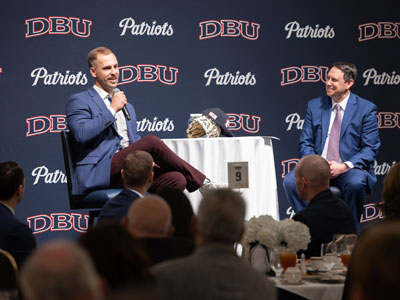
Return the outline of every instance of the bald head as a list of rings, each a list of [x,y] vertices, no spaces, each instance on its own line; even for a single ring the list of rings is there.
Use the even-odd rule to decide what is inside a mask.
[[[86,252],[77,245],[64,241],[54,241],[44,245],[32,255],[28,259],[23,266],[21,274],[21,286],[26,298],[34,300],[39,299],[61,299],[65,300],[74,299],[102,299],[100,292],[100,287],[97,274],[90,258]]]
[[[307,178],[312,186],[320,186],[329,187],[330,175],[330,168],[328,163],[325,159],[318,155],[310,155],[302,158],[296,166],[295,172],[301,177]]]
[[[161,197],[154,195],[150,195],[143,198],[139,198],[133,202],[129,209],[127,217],[127,230],[135,237],[166,237],[172,235],[172,214],[169,205]]]
[[[330,167],[328,163],[325,159],[318,155],[309,155],[304,157],[300,160],[296,166],[295,171],[296,185],[299,195],[302,200],[309,201],[318,193],[329,188],[330,174]]]

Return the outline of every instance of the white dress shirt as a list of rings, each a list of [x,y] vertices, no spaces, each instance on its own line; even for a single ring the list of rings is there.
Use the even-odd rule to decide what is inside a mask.
[[[95,85],[93,86],[96,91],[103,100],[106,106],[115,118],[116,119],[114,123],[116,127],[118,133],[122,138],[120,142],[122,148],[128,147],[129,143],[129,139],[125,117],[123,114],[122,110],[115,112],[115,111],[111,106],[111,104],[109,100],[112,96],[102,89]]]

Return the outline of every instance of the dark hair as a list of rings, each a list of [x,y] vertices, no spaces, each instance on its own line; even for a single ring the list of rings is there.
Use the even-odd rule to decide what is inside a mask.
[[[9,291],[18,289],[18,271],[16,263],[14,259],[9,252],[8,252],[4,250],[0,249],[0,291]]]
[[[134,239],[119,223],[111,221],[105,221],[91,228],[79,238],[78,243],[87,250],[93,261],[99,274],[105,278],[112,289],[132,284],[141,284],[152,281],[152,278],[149,272],[150,261],[145,250],[139,240]]]
[[[344,81],[347,82],[350,80],[352,80],[355,82],[357,75],[357,69],[355,65],[351,63],[345,62],[334,62],[330,67],[328,71],[328,72],[334,67],[338,68],[339,69],[344,72]]]
[[[105,55],[112,53],[113,53],[109,48],[103,47],[98,47],[91,50],[88,55],[88,62],[89,68],[93,67],[96,60],[97,60],[97,56],[99,53]]]
[[[12,161],[8,161],[6,162],[0,163],[0,200],[9,200],[14,194],[17,190],[19,186],[24,184],[24,176],[23,171],[18,164]]]
[[[153,160],[152,156],[148,153],[144,151],[138,151],[134,151],[128,154],[124,160],[123,166],[124,176],[124,182],[125,186],[130,187],[135,187],[142,186],[146,183],[150,176],[153,169]]]
[[[193,239],[193,232],[191,231],[192,219],[194,215],[193,209],[190,202],[186,196],[181,190],[171,187],[163,187],[157,194],[161,197],[167,202],[171,209],[172,215],[172,225],[175,227],[174,236],[179,237],[183,237]]]

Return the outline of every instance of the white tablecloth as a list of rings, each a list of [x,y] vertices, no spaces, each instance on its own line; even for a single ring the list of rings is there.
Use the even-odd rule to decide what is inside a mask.
[[[288,291],[301,296],[307,299],[314,300],[341,300],[343,292],[344,287],[344,283],[337,283],[333,284],[329,283],[311,282],[304,279],[302,285],[296,285],[282,284],[275,278],[271,279],[274,281],[277,287]]]
[[[219,182],[228,183],[228,162],[248,162],[249,174],[249,188],[239,190],[242,192],[247,204],[247,210],[246,219],[268,213],[277,220],[279,219],[276,178],[272,142],[271,137],[233,137],[229,138],[206,138],[184,139],[165,139],[163,140],[174,152],[204,173],[208,178]],[[192,193],[187,193],[196,212],[201,198],[201,193],[197,191]]]

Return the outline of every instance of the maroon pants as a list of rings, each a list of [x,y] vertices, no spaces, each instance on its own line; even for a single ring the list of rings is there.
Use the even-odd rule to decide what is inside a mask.
[[[155,192],[166,186],[172,186],[183,191],[186,188],[189,192],[193,192],[203,185],[206,176],[188,163],[179,157],[158,138],[154,136],[145,136],[138,141],[121,150],[114,155],[111,162],[110,181],[110,188],[123,188],[123,183],[120,174],[123,164],[124,159],[130,152],[138,150],[146,151],[152,155],[154,161],[160,168],[154,167],[154,181],[148,192]]]

